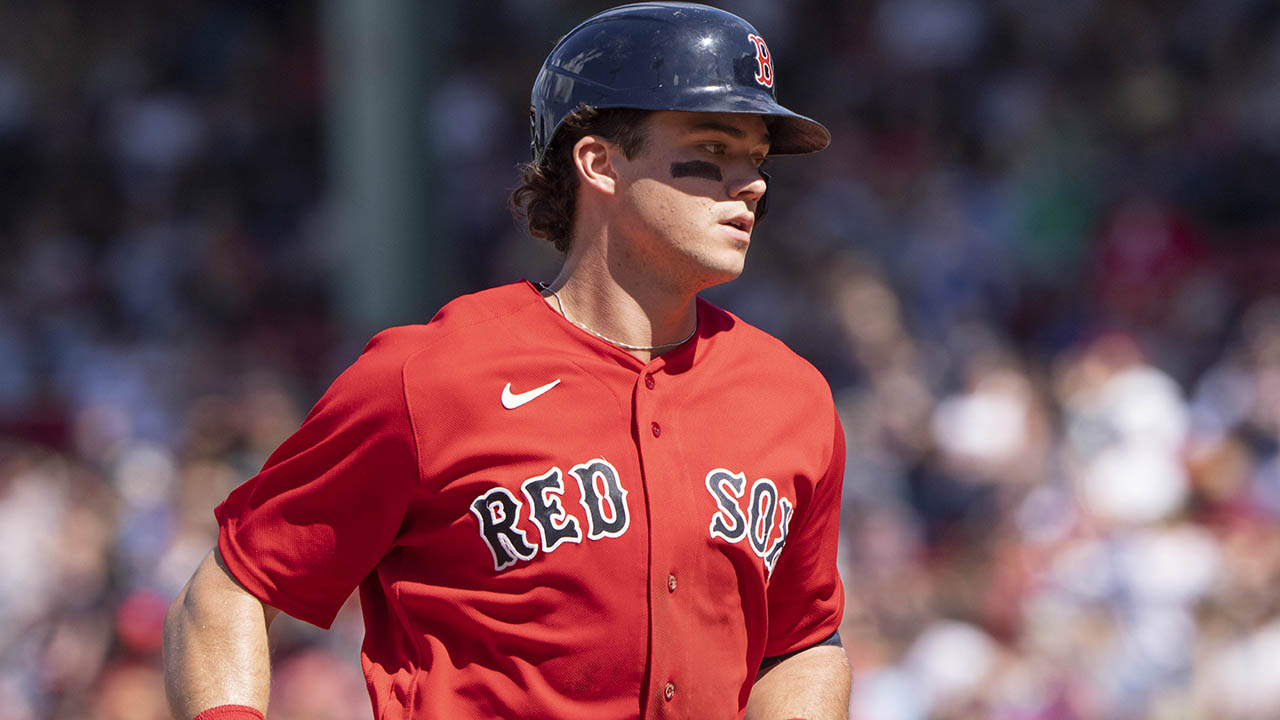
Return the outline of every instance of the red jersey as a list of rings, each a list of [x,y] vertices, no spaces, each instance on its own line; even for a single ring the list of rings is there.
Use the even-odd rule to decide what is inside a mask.
[[[648,364],[576,327],[551,308],[532,284],[518,283],[458,298],[425,325],[394,328],[378,334],[256,476],[235,490],[217,509],[220,550],[232,574],[259,599],[295,617],[326,628],[353,589],[359,587],[366,632],[361,658],[377,719],[545,717],[592,720],[644,717],[741,718],[762,658],[799,650],[829,637],[840,623],[844,595],[835,563],[845,444],[828,387],[819,373],[774,338],[700,299],[696,337]]]

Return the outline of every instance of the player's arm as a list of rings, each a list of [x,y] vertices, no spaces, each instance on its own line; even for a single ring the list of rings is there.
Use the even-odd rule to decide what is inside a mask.
[[[821,720],[848,717],[851,680],[850,667],[837,630],[843,615],[843,589],[837,566],[839,542],[839,514],[845,463],[844,432],[832,407],[832,446],[826,472],[807,498],[797,497],[798,505],[808,508],[803,518],[798,514],[768,586],[770,641],[748,703],[746,716],[751,720],[787,720],[794,718]]]
[[[851,678],[850,667],[844,649],[838,645],[819,644],[768,664],[760,670],[750,696],[746,714],[747,720],[848,720]]]
[[[164,659],[166,690],[173,716],[179,720],[189,720],[208,708],[225,705],[239,705],[252,707],[265,714],[269,693],[270,673],[267,628],[280,611],[263,603],[247,591],[229,574],[216,547],[205,559],[171,605],[164,623]]]

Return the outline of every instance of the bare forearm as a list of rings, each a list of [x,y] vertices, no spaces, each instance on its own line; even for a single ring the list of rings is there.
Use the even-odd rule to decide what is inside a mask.
[[[785,720],[796,718],[807,720],[847,720],[849,712],[850,668],[844,651],[841,647],[825,645],[811,648],[786,659],[762,673],[755,683],[749,701],[746,716],[748,720]]]
[[[270,668],[267,628],[278,611],[263,604],[238,585],[220,563],[215,551],[208,556],[170,607],[164,626],[164,658],[166,687],[172,714],[178,720],[189,720],[205,709],[224,704],[248,705],[265,713],[269,694]]]

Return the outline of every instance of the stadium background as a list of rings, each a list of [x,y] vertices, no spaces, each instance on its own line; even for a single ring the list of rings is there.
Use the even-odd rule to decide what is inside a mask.
[[[714,300],[781,337],[828,375],[850,437],[842,560],[849,602],[843,635],[856,671],[854,719],[994,718],[1002,720],[1280,717],[1280,243],[1280,5],[1260,0],[890,0],[853,2],[739,0],[722,5],[751,19],[771,41],[783,102],[828,124],[836,141],[815,158],[775,161],[772,207],[740,281],[710,294]],[[0,14],[0,720],[166,718],[157,650],[163,609],[215,539],[212,505],[257,468],[377,325],[425,319],[448,295],[520,278],[550,279],[557,258],[523,235],[504,207],[515,163],[527,157],[527,87],[554,38],[604,3],[520,0],[438,3],[277,2],[9,0]],[[349,606],[331,633],[280,621],[272,720],[363,718],[368,708],[357,660],[359,617]]]

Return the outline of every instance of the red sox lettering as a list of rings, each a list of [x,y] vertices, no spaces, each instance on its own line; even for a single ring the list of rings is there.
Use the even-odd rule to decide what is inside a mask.
[[[627,491],[622,487],[617,470],[606,460],[598,458],[572,467],[570,473],[577,480],[580,501],[587,515],[587,539],[594,540],[622,536],[629,526],[629,514],[626,502]],[[479,520],[480,534],[493,556],[496,572],[515,564],[517,560],[532,560],[539,549],[529,543],[527,533],[518,526],[524,504],[505,488],[494,488],[474,500],[469,507]],[[564,510],[561,500],[565,490],[562,470],[553,466],[548,472],[525,480],[520,487],[530,506],[530,517],[540,530],[542,551],[550,553],[563,542],[581,543],[583,538],[578,520]]]
[[[538,552],[551,553],[564,543],[581,544],[584,538],[579,519],[566,511],[563,502],[565,490],[564,472],[558,467],[552,467],[545,473],[527,479],[521,485],[524,502],[506,488],[493,488],[474,500],[469,508],[479,521],[479,534],[493,557],[495,571],[499,572],[520,562],[532,560]],[[767,573],[771,574],[786,540],[795,503],[780,494],[775,482],[766,478],[755,480],[747,496],[745,474],[718,468],[706,474],[705,485],[717,507],[709,526],[710,536],[731,543],[746,543],[764,563]],[[601,457],[572,467],[569,472],[577,481],[579,501],[585,511],[587,540],[621,537],[628,530],[630,514],[626,500],[628,494],[615,467]],[[532,543],[526,530],[518,527],[528,507],[527,519],[538,528],[539,546]],[[745,511],[740,502],[745,496],[749,501]]]
[[[541,530],[541,543],[543,552],[551,552],[563,542],[581,543],[582,539],[578,521],[575,517],[566,513],[559,500],[564,491],[563,476],[559,468],[553,468],[543,476],[528,479],[522,485],[522,491],[528,500],[532,518]]]
[[[572,467],[571,472],[577,480],[581,493],[580,502],[588,514],[588,539],[595,540],[607,537],[618,537],[625,533],[629,525],[629,516],[626,504],[627,491],[621,485],[617,470],[609,463],[601,458]],[[598,492],[597,478],[602,482],[606,492],[603,496]]]
[[[537,548],[529,544],[525,531],[516,526],[521,510],[521,503],[506,488],[494,488],[472,502],[471,510],[479,519],[481,536],[487,544],[494,559],[496,572],[514,564],[517,559],[530,560],[537,554]],[[559,470],[555,469],[556,480],[559,480]],[[560,506],[557,500],[554,505]]]
[[[718,468],[708,473],[705,480],[707,490],[717,502],[719,509],[711,519],[710,534],[732,543],[747,539],[753,551],[764,560],[767,571],[771,575],[787,536],[794,507],[793,501],[781,495],[772,479],[760,478],[752,485],[747,518],[743,514],[738,501],[743,497],[746,486],[745,475]],[[781,512],[781,532],[771,545],[769,541],[775,526],[775,514]]]

